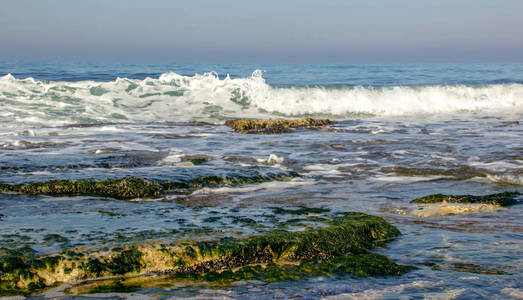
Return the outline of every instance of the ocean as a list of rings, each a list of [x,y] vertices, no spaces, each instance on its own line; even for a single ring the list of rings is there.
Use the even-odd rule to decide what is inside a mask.
[[[288,64],[125,64],[0,62],[0,193],[0,271],[6,283],[0,283],[0,295],[23,295],[33,298],[80,299],[169,299],[173,298],[260,299],[523,299],[523,211],[520,203],[523,199],[523,64],[312,65]],[[359,212],[380,217],[402,232],[393,238],[377,238],[363,250],[349,252],[381,255],[395,264],[414,267],[405,272],[372,275],[340,270],[296,272],[294,276],[269,277],[268,271],[230,278],[174,276],[181,263],[149,272],[145,250],[160,247],[193,247],[183,257],[205,259],[202,245],[220,241],[244,241],[276,232],[302,235],[315,230],[324,233],[349,212]],[[299,128],[275,134],[242,134],[224,125],[226,120],[245,119],[328,119],[335,122],[326,127]],[[118,197],[114,191],[70,191],[62,181],[58,192],[41,186],[33,190],[19,187],[60,180],[100,182],[125,179],[136,178],[152,192]],[[513,202],[506,206],[487,201],[454,203],[450,198],[441,203],[415,203],[410,201],[433,194],[482,196],[502,193]],[[43,278],[29,290],[8,285],[15,268],[4,261],[17,255],[26,257],[17,265],[28,272],[12,277]],[[96,274],[106,280],[62,283],[75,274],[86,280]],[[120,252],[141,251],[140,260],[124,259]],[[273,262],[286,256],[276,250],[270,247]],[[66,265],[66,258],[86,263],[82,267]],[[59,257],[52,265],[41,257]],[[93,269],[93,261],[104,265],[106,269]],[[194,273],[185,260],[183,269]],[[244,266],[235,261],[234,270]],[[139,265],[122,270],[121,266]]]

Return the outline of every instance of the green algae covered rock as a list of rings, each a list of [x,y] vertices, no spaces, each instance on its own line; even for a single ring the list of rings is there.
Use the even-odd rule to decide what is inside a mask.
[[[34,252],[30,249],[26,248],[11,250],[4,248],[0,248],[0,296],[21,294],[20,292],[36,290],[46,287],[45,281],[32,270],[35,266],[39,267],[43,265],[39,261],[33,265]]]
[[[246,266],[234,271],[228,270],[220,273],[216,272],[205,273],[201,275],[197,274],[182,274],[177,276],[184,277],[190,277],[207,281],[236,281],[243,280],[262,279],[267,282],[273,282],[287,280],[297,280],[306,277],[311,277],[315,276],[345,274],[364,277],[373,276],[385,276],[400,275],[414,269],[412,266],[399,265],[391,261],[386,257],[381,255],[370,253],[361,253],[345,256],[340,256],[325,260],[319,260],[303,261],[296,265],[292,264],[281,265],[270,263],[263,267],[259,265],[253,266]]]
[[[233,270],[227,270],[220,272],[194,273],[181,273],[171,274],[154,278],[144,277],[122,278],[92,282],[87,282],[83,284],[74,286],[65,291],[69,294],[118,293],[136,292],[142,287],[149,287],[175,285],[181,282],[212,282],[213,287],[228,286],[235,281],[260,280],[269,283],[273,282],[299,280],[305,278],[317,276],[346,276],[357,277],[380,276],[391,276],[400,275],[415,269],[415,267],[396,264],[384,256],[371,253],[357,254],[337,257],[323,261],[303,261],[298,264],[279,264],[271,263],[264,265],[249,265]]]
[[[18,250],[3,249],[0,253],[0,293],[6,294],[21,293],[30,294],[43,288],[61,284],[101,278],[122,278],[154,274],[167,274],[210,281],[220,278],[231,280],[238,278],[259,278],[269,281],[284,280],[321,274],[348,273],[360,276],[381,276],[401,274],[412,268],[393,263],[385,257],[367,253],[368,249],[400,235],[398,230],[381,218],[360,213],[347,213],[330,222],[329,226],[296,232],[277,230],[243,239],[228,238],[212,241],[199,241],[187,240],[168,242],[153,242],[142,244],[129,245],[111,250],[81,249],[70,249],[58,255],[47,255],[39,256],[33,253],[29,255]]]
[[[31,183],[19,186],[14,186],[13,190],[24,194],[33,195],[43,194],[52,195],[88,195],[105,196],[122,199],[157,196],[163,193],[162,185],[143,179],[131,177],[132,178],[114,179],[109,179],[101,181],[91,180],[59,180],[37,183]]]
[[[511,273],[504,271],[504,267],[500,266],[483,266],[475,264],[469,263],[453,263],[449,266],[445,266],[437,265],[432,266],[432,270],[445,270],[461,272],[478,274],[493,275],[511,275]]]
[[[132,177],[117,179],[96,180],[92,179],[70,180],[55,180],[44,182],[35,182],[19,185],[13,185],[0,183],[0,192],[15,192],[30,195],[42,195],[65,196],[87,195],[109,197],[120,199],[147,198],[160,196],[172,190],[190,190],[206,186],[251,184],[272,181],[281,181],[301,176],[294,172],[286,172],[284,173],[268,174],[264,175],[260,174],[249,176],[238,175],[234,176],[200,176],[186,180],[172,181],[164,181],[159,183],[140,178]]]
[[[237,120],[229,120],[225,122],[225,125],[233,129],[237,132],[245,134],[275,134],[292,132],[292,129],[299,128],[316,128],[334,123],[336,122],[326,119],[321,119],[303,118],[301,119],[288,120],[286,119],[262,120],[243,119]]]
[[[430,204],[446,202],[449,203],[474,204],[486,204],[500,206],[508,206],[513,205],[518,203],[516,197],[520,195],[520,193],[516,191],[514,192],[506,192],[486,195],[482,196],[466,195],[453,195],[435,194],[412,200],[411,203],[424,204]]]

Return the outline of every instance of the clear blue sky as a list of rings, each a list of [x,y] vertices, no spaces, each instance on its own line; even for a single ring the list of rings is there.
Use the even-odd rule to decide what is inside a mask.
[[[283,62],[322,63],[394,63],[417,62],[523,62],[523,0],[251,0],[12,0],[0,2],[0,60],[88,61],[105,62],[198,62],[279,63]]]

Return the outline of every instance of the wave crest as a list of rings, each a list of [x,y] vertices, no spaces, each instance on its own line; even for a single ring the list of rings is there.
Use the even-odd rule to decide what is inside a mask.
[[[335,119],[349,119],[366,115],[380,117],[401,116],[448,115],[466,112],[482,113],[493,115],[509,112],[522,112],[523,84],[499,84],[478,86],[456,85],[373,87],[338,87],[320,86],[298,87],[273,87],[266,83],[260,70],[255,70],[250,78],[219,78],[215,72],[185,76],[173,72],[161,74],[158,78],[147,78],[140,80],[121,78],[108,82],[83,81],[79,82],[53,82],[37,80],[32,78],[16,79],[10,74],[0,77],[0,115],[3,123],[46,124],[64,124],[110,122],[190,121],[194,120],[219,121],[226,119],[243,117],[258,118],[320,116]]]

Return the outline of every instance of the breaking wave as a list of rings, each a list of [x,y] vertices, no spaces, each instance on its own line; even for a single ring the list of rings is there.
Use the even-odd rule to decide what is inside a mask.
[[[142,80],[121,78],[108,82],[85,81],[77,82],[57,82],[36,80],[32,78],[18,79],[9,74],[0,78],[0,124],[37,124],[56,125],[109,122],[202,121],[218,122],[225,119],[246,117],[255,118],[298,117],[304,116],[323,117],[341,120],[359,118],[367,116],[385,117],[404,116],[449,115],[465,113],[475,113],[492,115],[523,112],[523,84],[499,84],[475,86],[463,85],[403,86],[373,88],[369,87],[343,87],[321,86],[295,87],[275,87],[266,83],[260,70],[256,70],[249,78],[220,78],[214,72],[191,76],[184,76],[174,73],[166,73],[157,78],[146,78]]]

